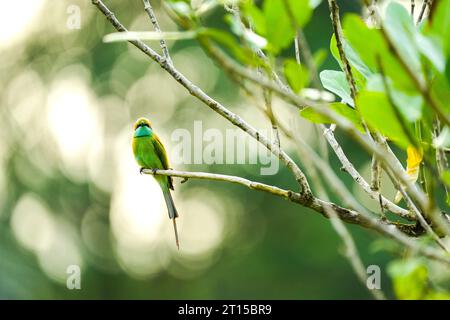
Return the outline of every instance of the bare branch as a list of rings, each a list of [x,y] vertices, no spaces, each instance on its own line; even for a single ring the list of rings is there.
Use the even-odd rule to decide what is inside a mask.
[[[424,0],[422,5],[421,10],[418,17],[417,24],[419,24],[422,20],[424,16],[425,11],[427,6],[431,6],[431,0]]]
[[[370,189],[373,191],[377,192],[380,190],[381,182],[381,174],[382,172],[380,163],[375,156],[372,157],[371,168],[371,178]]]
[[[381,195],[381,197],[383,208],[403,218],[410,220],[416,220],[415,215],[408,211],[398,206],[383,196],[378,191],[372,190],[371,186],[367,182],[359,173],[354,167],[345,154],[339,144],[335,139],[333,131],[328,129],[329,128],[324,128],[324,135],[330,145],[334,151],[336,155],[340,161],[344,169],[353,179],[356,183],[360,185],[363,190],[375,201],[379,202],[380,196]]]
[[[219,181],[229,182],[242,185],[254,190],[263,191],[278,196],[285,198],[294,202],[298,202],[301,197],[301,195],[292,191],[283,189],[273,186],[249,180],[238,176],[234,176],[221,174],[217,174],[202,172],[191,172],[171,170],[164,170],[142,169],[142,173],[154,175],[160,175],[191,179],[191,178],[196,179]]]
[[[150,0],[143,0],[144,5],[144,9],[147,13],[156,32],[162,33],[158,22],[155,15],[152,7],[149,1]],[[164,39],[160,39],[160,45],[164,56],[168,62],[168,63],[172,64],[172,61],[166,43]]]
[[[198,179],[229,182],[242,185],[254,190],[266,192],[286,199],[290,201],[310,208],[328,218],[324,207],[331,207],[338,215],[340,219],[348,223],[360,225],[367,228],[373,229],[379,232],[390,234],[393,232],[397,235],[400,231],[405,234],[412,237],[416,237],[421,235],[423,232],[414,225],[397,223],[385,221],[386,222],[379,222],[368,214],[364,216],[359,212],[342,207],[333,203],[316,198],[309,199],[296,192],[257,182],[251,181],[242,177],[227,175],[202,172],[191,172],[170,170],[148,169],[143,169],[142,173],[154,175],[161,175],[177,177],[185,179]],[[393,229],[387,229],[390,225]]]
[[[348,83],[350,88],[350,93],[356,107],[356,96],[357,92],[354,78],[350,64],[344,51],[343,42],[343,38],[342,29],[339,16],[339,8],[335,0],[328,0],[328,3],[330,12],[330,16],[332,23],[333,27],[333,31],[335,35],[338,51],[343,65],[343,69]]]

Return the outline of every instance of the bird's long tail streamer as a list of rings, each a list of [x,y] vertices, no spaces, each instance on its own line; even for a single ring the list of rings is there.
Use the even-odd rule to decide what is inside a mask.
[[[179,240],[177,228],[176,220],[175,216],[172,220],[173,222],[175,237],[176,244],[179,251]]]

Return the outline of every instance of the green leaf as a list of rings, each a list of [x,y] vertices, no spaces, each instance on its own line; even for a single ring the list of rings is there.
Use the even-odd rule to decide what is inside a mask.
[[[250,21],[253,28],[257,33],[263,36],[265,36],[267,32],[265,17],[262,11],[255,5],[254,5],[253,1],[246,1],[242,3],[242,11],[247,17]]]
[[[450,187],[450,170],[448,169],[444,171],[441,176],[442,181],[448,186]]]
[[[424,298],[427,292],[428,269],[422,260],[416,259],[410,259],[406,260],[398,260],[390,263],[387,270],[393,281],[394,288],[397,298],[402,299],[420,299]]]
[[[442,46],[448,57],[450,56],[450,0],[440,0],[436,5],[431,26],[431,32],[439,38],[442,44]]]
[[[447,67],[449,75],[445,75],[437,73],[433,79],[431,79],[431,93],[434,99],[437,101],[447,102],[450,101],[450,66]],[[447,112],[450,112],[450,103],[442,103]],[[450,59],[448,59],[446,64],[450,64]]]
[[[263,11],[265,19],[266,27],[266,37],[270,44],[274,53],[278,53],[281,49],[285,48],[290,45],[293,41],[295,33],[285,7],[285,6],[281,4],[279,0],[265,0],[263,4]]]
[[[424,102],[423,97],[419,94],[411,95],[401,91],[392,89],[390,93],[393,101],[395,105],[399,110],[403,117],[408,121],[412,123],[421,119],[422,115],[422,109]]]
[[[382,63],[383,69],[387,77],[393,81],[393,86],[407,91],[410,90],[416,91],[415,85],[406,72],[394,56],[393,57],[386,43],[378,29],[369,29],[362,19],[358,16],[353,14],[347,14],[344,20],[344,34],[351,46],[361,59],[363,63],[367,66],[372,73],[377,73],[379,68],[379,64]]]
[[[309,3],[311,7],[312,8],[314,9],[315,8],[321,4],[322,0],[309,0]]]
[[[308,120],[313,123],[330,124],[332,123],[331,119],[321,114],[320,114],[312,108],[311,107],[307,107],[300,111],[300,115],[304,118]]]
[[[342,100],[342,102],[346,103],[354,107],[353,99],[351,97],[350,92],[350,88],[348,84],[344,73],[340,71],[325,70],[320,73],[320,77],[322,84],[326,89],[339,96]]]
[[[449,88],[448,92],[449,91],[450,93],[450,54],[449,54],[446,61],[445,76],[447,80],[447,84]]]
[[[407,62],[410,68],[416,73],[421,73],[421,66],[419,54],[416,48],[415,41],[415,36],[417,32],[412,19],[410,15],[403,6],[396,2],[391,2],[386,9],[385,28],[389,36],[393,41],[397,50],[398,50],[403,59]]]
[[[193,11],[190,6],[190,5],[183,1],[167,1],[167,5],[176,13],[180,16],[183,17],[188,17],[192,16],[194,12]]]
[[[436,148],[450,148],[450,130],[447,126],[443,128],[443,129],[437,138],[435,138],[433,143]]]
[[[295,93],[298,93],[301,89],[307,85],[309,80],[308,71],[300,65],[293,59],[287,59],[284,64],[284,74],[287,81],[289,85]]]
[[[360,112],[362,116],[370,127],[379,131],[403,148],[405,149],[409,145],[409,141],[397,117],[393,106],[390,104],[388,99],[384,93],[379,92],[361,91],[358,95],[357,100]]]
[[[369,29],[361,18],[354,14],[349,14],[345,16],[343,25],[344,27],[344,34],[350,45],[358,54],[361,59],[370,71],[374,72],[378,69],[376,57],[377,52],[384,52],[386,46],[382,37],[377,29]]]
[[[354,50],[348,42],[344,38],[343,46],[344,52],[352,68],[355,75],[355,70],[361,74],[364,78],[370,77],[373,73],[368,67],[362,60],[358,53]],[[339,64],[343,70],[342,62],[340,58],[339,52],[336,41],[334,33],[331,38],[330,45],[330,49],[334,58]]]
[[[288,0],[289,9],[291,10],[294,17],[295,17],[296,23],[298,27],[304,27],[309,21],[311,17],[313,12],[313,8],[311,4],[311,0]],[[283,5],[280,3],[285,0],[278,0],[279,5]]]
[[[419,94],[407,93],[393,88],[391,79],[386,79],[389,87],[390,93],[395,104],[405,119],[410,122],[414,122],[420,119],[422,115],[422,107],[424,102],[422,96]],[[374,74],[367,80],[366,89],[368,91],[381,92],[385,93],[385,86],[383,82],[382,76],[379,74]]]
[[[346,40],[343,44],[344,52],[350,64],[353,77],[354,78],[357,90],[359,90],[363,88],[366,82],[366,78],[367,78],[373,73],[369,69],[364,63],[359,56],[348,43]],[[333,33],[330,43],[330,49],[334,58],[339,64],[342,70],[344,70],[344,67],[340,58],[339,52],[337,46],[335,35]]]
[[[445,56],[442,48],[438,40],[430,36],[426,37],[419,33],[417,33],[416,38],[416,43],[417,47],[422,54],[428,59],[428,61],[432,63],[437,70],[441,73],[445,72],[445,64],[446,66]]]
[[[330,109],[334,110],[338,114],[344,117],[355,125],[356,128],[362,132],[364,132],[364,129],[361,123],[359,116],[356,111],[356,110],[342,103],[336,102],[330,104]],[[300,115],[311,122],[315,123],[330,124],[334,122],[327,117],[320,114],[316,111],[310,107],[308,107],[300,111]]]
[[[255,59],[252,59],[253,55],[252,51],[249,48],[241,46],[237,39],[231,35],[231,34],[218,29],[204,28],[197,31],[198,37],[206,37],[211,39],[222,45],[229,50],[232,55],[238,60],[243,63],[249,65],[256,66],[259,60]]]
[[[229,24],[231,29],[235,35],[239,37],[244,39],[250,46],[254,48],[261,49],[265,48],[267,44],[267,40],[255,33],[250,29],[243,26],[241,22],[235,15],[227,14],[225,17],[225,21]]]

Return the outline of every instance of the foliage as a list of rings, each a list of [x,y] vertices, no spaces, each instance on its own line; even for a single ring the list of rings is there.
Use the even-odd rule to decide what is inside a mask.
[[[442,158],[448,145],[449,94],[450,90],[449,63],[450,59],[448,26],[450,1],[446,0],[432,6],[430,18],[417,23],[404,6],[392,0],[383,12],[374,12],[372,17],[365,18],[375,20],[375,26],[371,26],[358,14],[348,14],[343,17],[342,34],[333,34],[330,41],[330,50],[341,70],[322,70],[319,75],[321,86],[335,95],[338,102],[329,103],[325,106],[332,113],[347,120],[362,134],[369,132],[380,134],[404,150],[424,150],[423,161],[427,164],[422,173],[424,177],[440,171],[437,177],[443,177],[433,187],[429,181],[423,186],[427,191],[448,184],[447,160]],[[317,66],[307,51],[299,33],[310,21],[315,8],[321,1],[246,1],[239,2],[241,11],[237,13],[233,2],[226,3],[235,14],[228,14],[228,21],[235,36],[241,39],[233,43],[231,53],[241,62],[250,65],[238,57],[239,47],[253,47],[254,52],[262,49],[268,60],[259,59],[260,66],[264,68],[270,77],[270,70],[281,69],[287,83],[294,93],[305,96],[305,88],[314,87],[321,90],[313,81]],[[393,278],[395,291],[399,298],[427,298],[440,296],[431,292],[424,295],[421,288],[409,288],[405,285],[422,286],[427,280],[427,268],[416,263],[400,261],[392,264],[390,274]],[[337,123],[320,109],[306,105],[300,112],[300,116],[316,125]],[[408,166],[409,181],[416,182],[420,160],[413,169]],[[246,32],[254,33],[263,45],[257,45],[242,35]],[[340,28],[339,16],[333,16],[333,1],[329,1],[335,30]],[[294,39],[301,54],[292,50]],[[436,152],[441,154],[436,159]],[[408,164],[414,159],[408,159]]]

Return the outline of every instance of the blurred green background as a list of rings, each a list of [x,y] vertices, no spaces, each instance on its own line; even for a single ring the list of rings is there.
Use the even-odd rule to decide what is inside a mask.
[[[181,250],[177,252],[162,196],[151,176],[139,175],[130,147],[133,122],[140,116],[149,117],[171,156],[171,135],[174,130],[184,128],[192,132],[194,120],[203,120],[203,128],[233,129],[226,121],[193,98],[159,67],[131,45],[123,43],[104,44],[101,37],[115,30],[89,1],[73,1],[20,0],[0,3],[0,139],[0,298],[5,299],[209,299],[340,299],[371,298],[343,256],[341,242],[326,219],[310,210],[269,195],[226,183],[190,180],[183,185],[176,178],[174,196],[180,215]],[[243,94],[205,55],[193,40],[169,42],[174,64],[192,81],[258,128],[269,130],[270,125],[261,112],[245,99]],[[198,165],[176,164],[173,168],[232,174],[293,189],[297,187],[290,173],[280,164],[280,172],[274,176],[259,176],[259,165]],[[349,226],[366,265],[380,265],[382,272],[382,289],[392,298],[390,281],[384,269],[391,256],[373,248],[377,235],[357,227]],[[128,1],[111,0],[105,2],[130,30],[153,30],[140,0]],[[325,1],[319,6],[305,31],[313,51],[328,47],[332,31]],[[303,137],[317,148],[316,132],[289,107],[276,100],[274,109],[281,119],[294,118],[300,125]],[[367,177],[369,159],[342,136],[338,136],[349,156]],[[79,265],[81,269],[81,290],[66,289],[67,269],[68,265]],[[223,21],[223,10],[218,9],[206,16],[204,23],[209,26],[228,28]],[[157,2],[153,2],[163,30],[174,32],[177,28],[164,13]],[[81,29],[68,29],[68,22],[79,7],[81,20]],[[358,1],[341,1],[341,12],[359,11]],[[293,147],[282,137],[282,146],[301,164]],[[337,69],[337,65],[330,55],[322,68]],[[351,188],[351,181],[345,174],[337,172]],[[330,154],[335,169],[339,171],[338,161]],[[354,193],[365,203],[367,199],[355,189]],[[392,197],[394,190],[386,185],[386,193]],[[152,42],[152,47],[159,51],[158,42]]]

